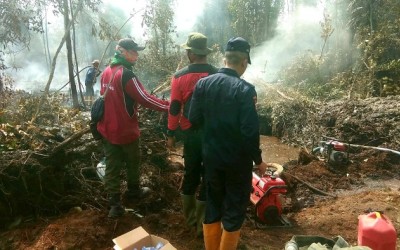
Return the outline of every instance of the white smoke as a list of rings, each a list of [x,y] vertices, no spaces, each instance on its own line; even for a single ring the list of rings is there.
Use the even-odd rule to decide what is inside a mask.
[[[281,68],[289,62],[297,55],[307,50],[319,52],[323,42],[321,38],[321,27],[319,22],[323,19],[323,7],[297,7],[296,12],[283,14],[279,21],[276,36],[271,40],[252,48],[251,53],[252,64],[248,68],[244,75],[245,79],[252,83],[259,79],[269,82],[279,81],[277,74]],[[46,62],[41,37],[37,36],[35,44],[36,49],[26,50],[16,56],[10,58],[6,63],[18,62],[20,70],[9,69],[6,73],[11,75],[15,79],[16,87],[24,90],[35,91],[43,90],[49,76],[49,68]],[[192,29],[204,9],[205,0],[199,1],[176,0],[174,7],[176,31],[178,35],[175,39],[175,44],[181,44],[186,40],[188,32],[197,31]],[[140,44],[144,44],[147,39],[142,24],[143,12],[146,1],[105,0],[100,8],[109,11],[111,7],[118,9],[128,18],[132,13],[136,13],[129,22],[130,35]],[[80,54],[80,68],[88,66],[93,59],[99,59],[105,48],[105,43],[98,41],[94,44],[88,43],[88,39],[80,42],[77,47],[82,50]],[[57,60],[57,65],[51,88],[57,90],[68,82],[68,75],[65,45]],[[54,18],[49,25],[50,50],[52,59],[63,34],[62,18]],[[80,73],[81,82],[83,86],[86,70]],[[99,58],[94,58],[97,52]],[[104,70],[104,64],[99,69]],[[99,89],[96,84],[95,90]]]
[[[282,16],[278,24],[277,33],[273,39],[251,49],[251,59],[252,63],[248,68],[243,77],[250,82],[261,79],[268,82],[274,82],[279,81],[277,74],[281,68],[289,62],[297,55],[302,52],[309,50],[314,51],[319,51],[323,42],[320,37],[321,33],[321,29],[320,22],[323,18],[323,10],[319,7],[308,7],[304,6],[298,8],[295,13],[293,13]]]
[[[6,74],[10,75],[15,81],[14,88],[32,92],[36,92],[43,91],[49,78],[50,69],[45,57],[42,36],[39,34],[32,36],[33,40],[30,46],[31,50],[25,49],[11,55],[7,54],[5,64],[13,67],[6,70]],[[125,21],[129,16],[134,15],[127,24],[130,29],[127,34],[121,34],[121,36],[131,35],[140,44],[144,44],[148,38],[144,31],[142,24],[143,18],[143,12],[146,5],[146,1],[137,0],[133,1],[119,0],[105,0],[100,8],[105,13],[110,13],[111,8],[119,10],[122,14],[121,18]],[[183,43],[186,38],[187,33],[191,32],[197,18],[203,12],[204,1],[198,1],[176,0],[174,6],[175,16],[174,16],[177,34],[183,34],[177,37],[177,44]],[[106,46],[104,42],[91,40],[87,38],[77,42],[77,46],[79,51],[79,56],[78,60],[80,69],[90,65],[92,60],[100,58]],[[50,58],[53,58],[55,52],[64,33],[63,27],[64,27],[62,16],[55,17],[49,9],[48,20],[48,33],[50,48]],[[57,59],[56,69],[54,75],[51,85],[51,90],[55,91],[61,88],[69,81],[66,54],[65,43],[63,48]],[[81,83],[84,87],[84,82],[86,71],[85,69],[79,74]],[[85,28],[87,33],[91,32],[90,28]],[[68,91],[69,85],[62,90]],[[119,28],[123,23],[116,24]],[[104,64],[100,66],[101,70],[104,68]],[[8,48],[11,50],[18,50],[15,48]],[[94,88],[98,90],[98,83]],[[79,24],[80,28],[82,28],[82,24]],[[123,16],[127,17],[124,20]]]

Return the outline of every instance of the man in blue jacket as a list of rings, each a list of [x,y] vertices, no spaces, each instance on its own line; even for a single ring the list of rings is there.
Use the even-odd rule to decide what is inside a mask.
[[[267,166],[262,160],[259,144],[259,122],[256,107],[257,95],[254,86],[240,78],[250,62],[250,45],[246,40],[240,37],[229,39],[225,51],[225,67],[219,70],[216,74],[200,79],[196,85],[193,95],[189,115],[189,119],[193,126],[201,126],[203,130],[203,160],[205,168],[205,175],[207,194],[207,201],[205,218],[203,226],[205,246],[207,250],[220,249],[236,249],[240,235],[240,229],[244,221],[251,190],[253,163],[264,173]]]
[[[92,67],[89,68],[86,74],[85,81],[86,95],[88,98],[89,105],[92,105],[93,101],[94,94],[94,90],[93,86],[94,86],[96,82],[97,76],[99,76],[101,72],[99,69],[99,60],[94,60],[92,63]]]

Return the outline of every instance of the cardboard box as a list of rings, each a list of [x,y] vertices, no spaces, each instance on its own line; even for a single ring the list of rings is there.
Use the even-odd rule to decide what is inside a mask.
[[[137,247],[137,250],[142,250],[142,247],[154,247],[160,242],[165,245],[160,250],[176,250],[176,248],[171,245],[168,241],[160,237],[153,235],[151,235],[145,231],[142,227],[137,227],[137,228],[113,239],[114,244],[115,242],[114,250],[133,250]]]

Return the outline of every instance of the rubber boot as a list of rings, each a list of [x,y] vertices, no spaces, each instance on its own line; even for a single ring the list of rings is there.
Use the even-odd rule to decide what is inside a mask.
[[[221,222],[214,222],[216,223],[207,224],[203,224],[203,231],[205,247],[206,250],[219,250],[220,248],[220,244],[222,231]]]
[[[182,195],[184,194],[181,195],[183,207],[183,212],[185,220],[187,226],[192,227],[196,226],[196,202],[195,195]]]
[[[220,248],[218,249],[223,250],[233,250],[237,249],[238,241],[239,243],[240,234],[240,230],[229,232],[225,230],[223,230],[221,239]]]
[[[110,209],[109,212],[108,217],[111,218],[122,217],[120,216],[124,215],[125,211],[124,207],[121,204],[120,198],[120,194],[118,193],[116,194],[111,194],[109,198]]]
[[[206,205],[206,201],[204,201],[196,200],[196,231],[197,237],[203,237],[203,225],[205,214]]]

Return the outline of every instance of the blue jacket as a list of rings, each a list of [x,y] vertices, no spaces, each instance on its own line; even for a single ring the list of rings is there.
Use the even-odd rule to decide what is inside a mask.
[[[216,74],[200,79],[196,85],[192,99],[189,114],[189,119],[193,126],[201,126],[204,132],[203,151],[205,163],[208,160],[220,166],[252,166],[254,161],[255,164],[260,164],[262,160],[259,145],[259,122],[255,104],[257,99],[257,94],[254,86],[242,79],[234,70],[227,68],[222,68]]]
[[[100,74],[100,71],[96,70],[96,68],[94,67],[90,67],[87,72],[86,75],[85,81],[85,85],[94,85],[96,81],[96,77]]]

